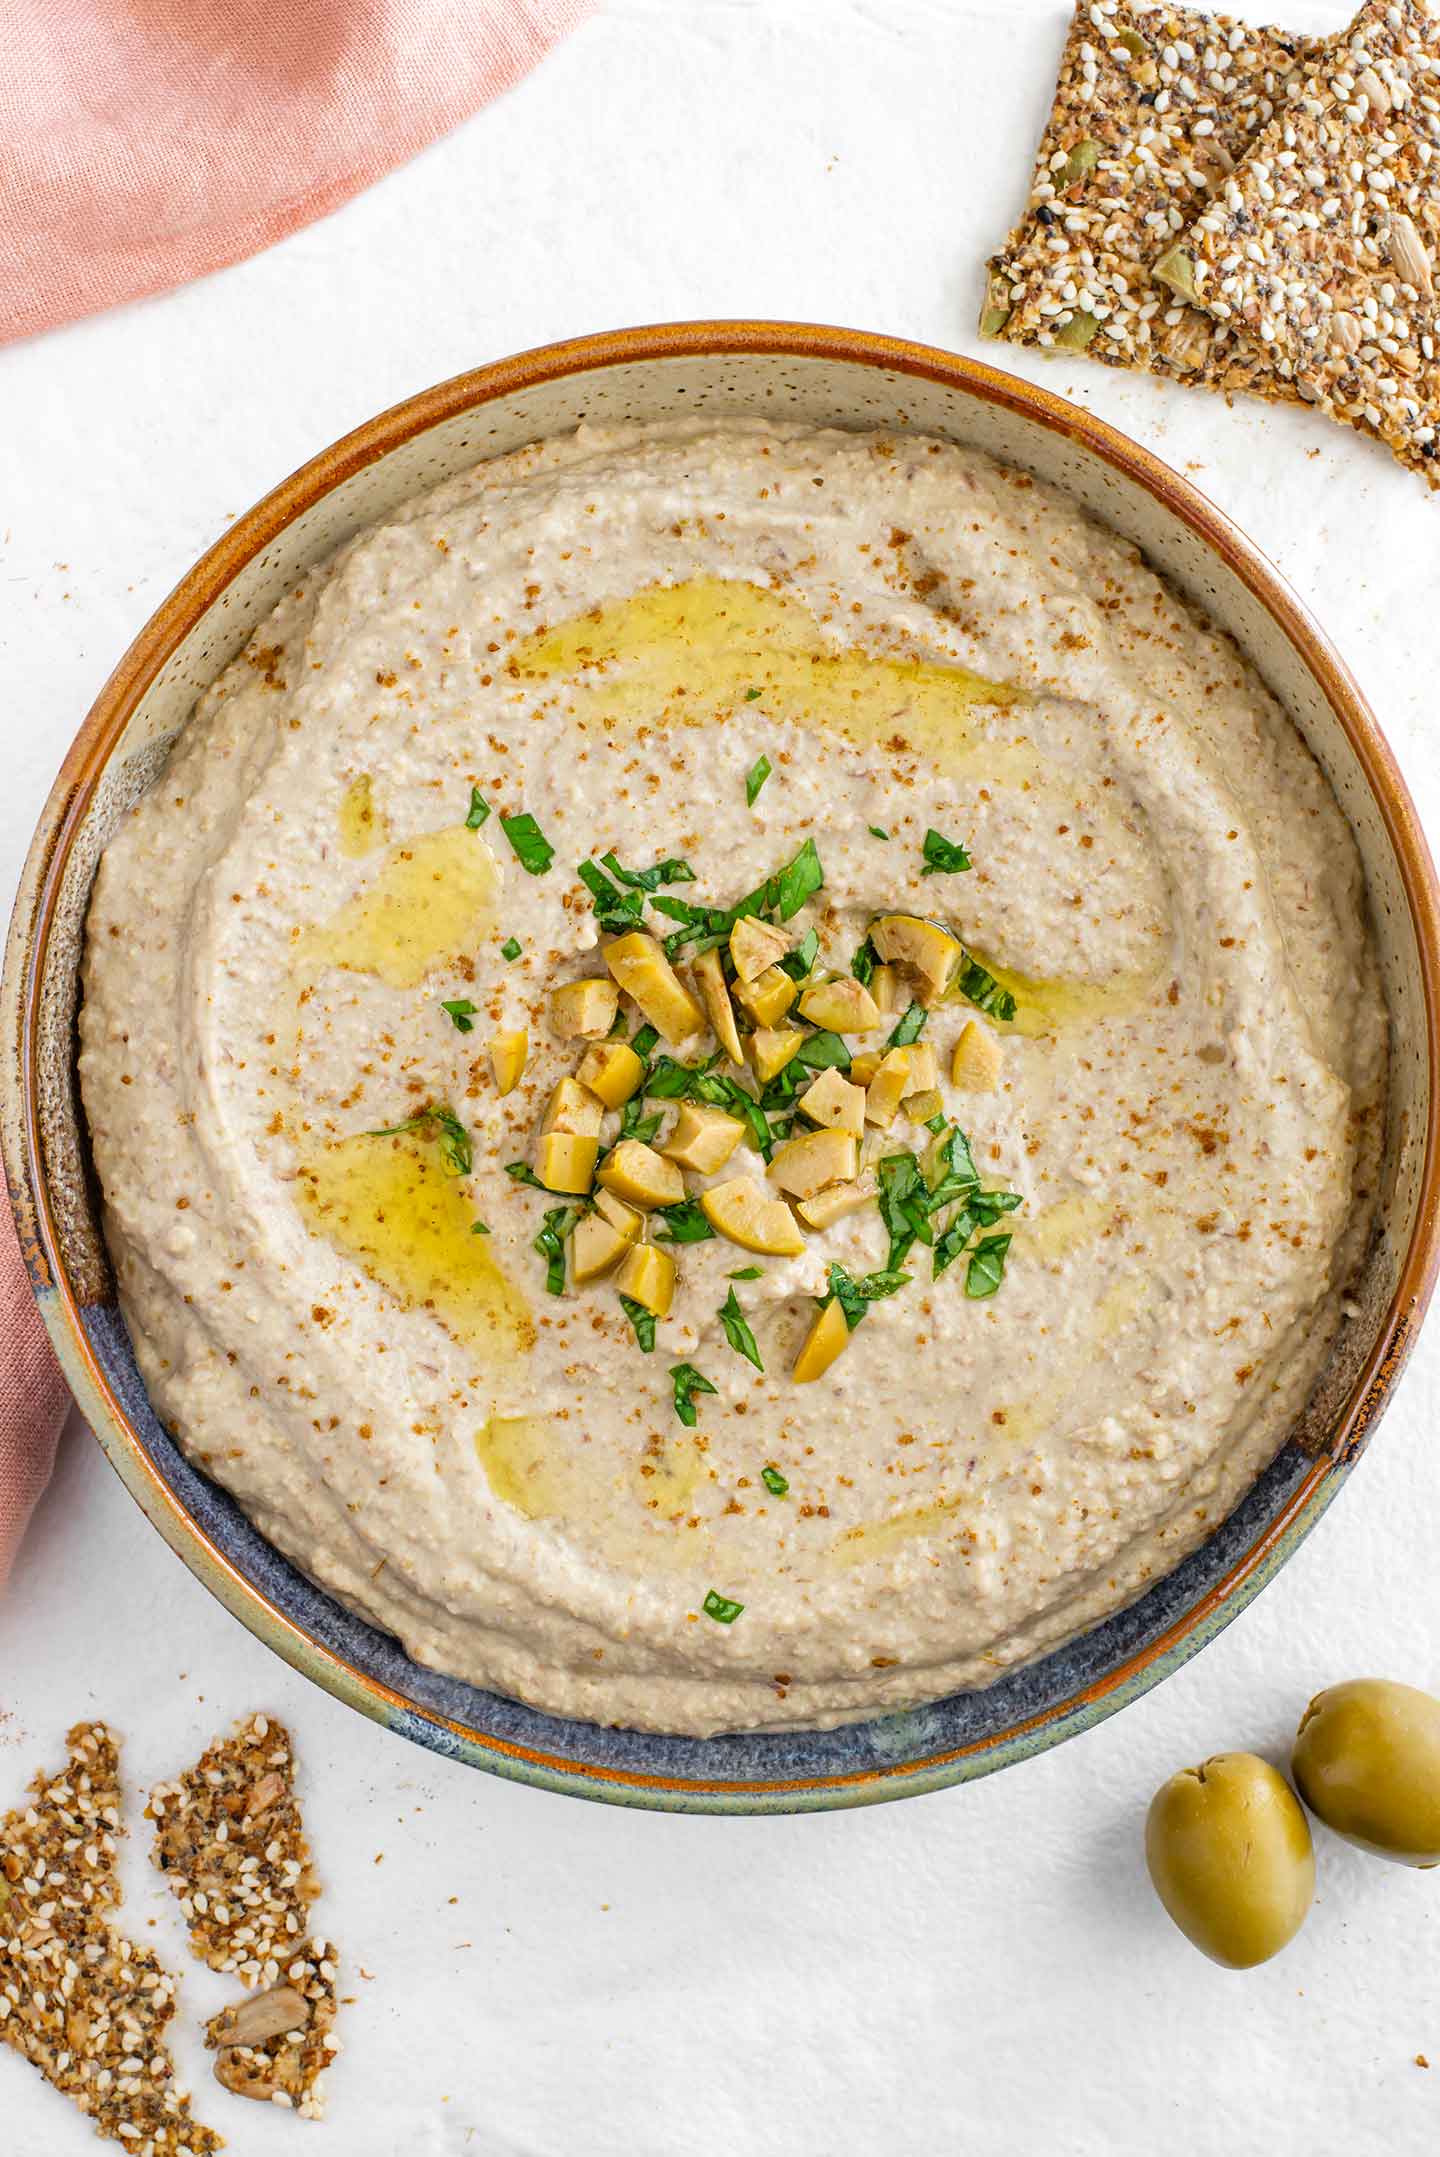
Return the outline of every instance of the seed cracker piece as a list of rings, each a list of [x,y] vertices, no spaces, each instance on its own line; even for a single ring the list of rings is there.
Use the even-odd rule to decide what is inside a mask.
[[[337,1967],[334,1945],[319,1937],[303,1942],[286,1965],[280,1983],[264,1992],[251,1993],[213,2017],[207,2026],[207,2044],[216,2051],[215,2077],[234,2094],[295,2109],[303,2118],[323,2117],[325,2094],[324,2074],[340,2047],[332,2032],[336,2009]]]
[[[1183,7],[1140,7],[1131,0],[1079,0],[1060,66],[1054,105],[1040,144],[1027,211],[989,267],[981,331],[1005,341],[1049,349],[1085,350],[1093,359],[1274,399],[1291,399],[1297,393],[1241,331],[1169,296],[1153,282],[1151,265],[1201,208],[1283,101],[1296,70],[1323,49],[1322,43]]]
[[[152,1862],[168,1877],[189,1925],[192,1950],[214,1970],[237,1974],[245,1987],[273,1986],[308,1931],[308,1912],[319,1891],[293,1785],[293,1752],[288,1732],[280,1723],[258,1714],[237,1724],[233,1736],[213,1743],[194,1766],[175,1781],[155,1787],[145,1813],[156,1825]]]
[[[154,1955],[113,1931],[108,1921],[121,1897],[115,1867],[120,1808],[117,1741],[104,1725],[80,1724],[68,1732],[69,1764],[55,1777],[36,1774],[29,1803],[0,1819],[0,2038],[33,2064],[90,2118],[99,2136],[120,2140],[135,2157],[205,2156],[224,2147],[222,2138],[190,2117],[188,2093],[178,2086],[162,2033],[174,2012],[175,1984]]]
[[[1417,0],[1367,0],[1342,40],[1308,71],[1284,117],[1273,122],[1156,272],[1220,320],[1246,327],[1281,373],[1332,415],[1379,433],[1399,458],[1440,486],[1440,314],[1435,267],[1440,253],[1440,18]]]

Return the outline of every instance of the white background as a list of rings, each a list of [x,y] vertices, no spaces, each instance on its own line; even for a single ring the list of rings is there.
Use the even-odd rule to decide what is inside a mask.
[[[77,1426],[0,1612],[0,1807],[78,1716],[105,1715],[124,1735],[133,1790],[183,1765],[238,1712],[265,1705],[296,1729],[310,1822],[353,1992],[325,2128],[240,2103],[211,2084],[192,2031],[223,1988],[189,1959],[159,1884],[132,1851],[132,1918],[184,1972],[181,2046],[207,2116],[245,2157],[312,2146],[356,2157],[870,2157],[879,2152],[1075,2153],[1422,2152],[1440,2138],[1440,1878],[1381,1866],[1321,1837],[1319,1901],[1299,1942],[1258,1973],[1223,1974],[1187,1947],[1149,1895],[1139,1837],[1150,1792],[1172,1769],[1220,1748],[1257,1747],[1280,1759],[1300,1708],[1319,1683],[1370,1672],[1440,1683],[1434,1451],[1440,1348],[1436,1319],[1350,1488],[1285,1573],[1199,1660],[1112,1722],[1033,1762],[966,1789],[844,1815],[735,1822],[627,1813],[533,1792],[437,1761],[339,1707],[264,1652],[168,1554]],[[972,352],[982,261],[1022,200],[1063,30],[1054,0],[975,8],[924,0],[616,0],[523,86],[362,199],[258,259],[175,294],[0,353],[0,884],[8,891],[62,751],[117,655],[196,554],[246,505],[326,442],[413,389],[514,349],[589,329],[692,315],[789,316],[888,329]],[[1436,832],[1440,827],[1434,721],[1440,501],[1371,446],[1307,413],[1241,407],[1086,364],[1008,359],[1112,419],[1192,475],[1280,564],[1359,673]],[[62,2157],[90,2146],[87,2126],[17,2061],[0,2053],[0,2149],[9,2157]],[[1342,8],[1295,0],[1296,28],[1331,27]]]

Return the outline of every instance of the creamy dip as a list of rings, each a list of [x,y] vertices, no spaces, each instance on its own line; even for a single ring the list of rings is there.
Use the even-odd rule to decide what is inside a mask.
[[[362,534],[291,594],[212,689],[100,865],[85,964],[81,1073],[124,1312],[158,1413],[284,1553],[423,1662],[560,1713],[679,1733],[842,1721],[988,1682],[1132,1598],[1213,1530],[1276,1451],[1323,1365],[1372,1213],[1387,1041],[1355,847],[1329,788],[1295,731],[1237,651],[1068,498],[970,451],[928,440],[754,426],[581,432],[478,467]],[[588,1045],[550,1030],[550,992],[607,971],[584,860],[691,866],[659,894],[723,910],[773,876],[810,839],[825,879],[783,928],[819,939],[812,978],[846,977],[875,917],[898,911],[941,922],[1015,1002],[1008,1021],[952,992],[925,1019],[945,1122],[966,1132],[982,1186],[1018,1196],[998,1287],[916,1245],[820,1377],[797,1384],[793,1367],[839,1264],[855,1280],[885,1269],[891,1240],[876,1202],[805,1234],[794,1256],[750,1255],[722,1236],[664,1245],[677,1285],[647,1353],[609,1275],[552,1294],[535,1237],[559,1200],[505,1173],[533,1160],[546,1103]],[[951,1083],[954,1044],[975,1023],[1001,1052],[993,1091]],[[866,1159],[928,1148],[905,1110],[860,1141]],[[526,1029],[529,1055],[513,1091],[496,1091],[490,1038]],[[746,1146],[723,1169],[686,1176],[690,1194],[741,1174],[776,1189]],[[710,1383],[682,1423],[671,1369],[685,1362]],[[764,1368],[756,1369],[718,1315],[733,1294]],[[927,861],[926,833],[964,845],[969,870]],[[718,1049],[706,1035],[655,1049],[697,1066]],[[641,893],[645,931],[676,930]]]

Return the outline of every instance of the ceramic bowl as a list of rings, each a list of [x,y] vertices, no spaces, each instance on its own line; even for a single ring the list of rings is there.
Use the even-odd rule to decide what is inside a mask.
[[[701,323],[600,335],[505,360],[420,394],[371,421],[286,480],[199,561],[121,659],[65,760],[28,858],[11,933],[4,982],[3,1135],[21,1241],[41,1308],[78,1401],[117,1472],[165,1539],[235,1615],[299,1670],[363,1713],[445,1755],[543,1788],[629,1805],[734,1813],[834,1808],[924,1792],[1001,1768],[1107,1716],[1177,1668],[1238,1613],[1291,1554],[1337,1491],[1377,1423],[1421,1317],[1437,1267],[1437,1022],[1440,940],[1435,874],[1397,767],[1352,678],[1270,564],[1194,487],[1111,428],[1042,389],[948,353],[852,331],[779,324]],[[933,434],[980,447],[1068,488],[1233,635],[1293,716],[1333,783],[1363,856],[1394,1033],[1391,1124],[1379,1232],[1335,1360],[1276,1462],[1208,1542],[1128,1608],[995,1686],[835,1731],[693,1739],[639,1734],[554,1718],[419,1667],[284,1561],[162,1430],[139,1381],[100,1238],[73,1057],[78,960],[94,864],[118,818],[154,775],[197,698],[301,574],[362,526],[474,462],[587,420],[647,422],[677,415],[752,416]]]

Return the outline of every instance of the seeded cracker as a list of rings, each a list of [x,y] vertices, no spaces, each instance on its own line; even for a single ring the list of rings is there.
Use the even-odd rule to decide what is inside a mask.
[[[1087,353],[1113,364],[1280,400],[1296,394],[1234,324],[1214,321],[1155,285],[1151,266],[1184,229],[1274,113],[1297,69],[1325,48],[1320,42],[1186,8],[1140,8],[1125,0],[1080,0],[1063,54],[1052,111],[1040,144],[1028,209],[989,269],[981,332],[1013,343]]]
[[[189,1925],[192,1949],[212,1969],[237,1976],[252,1995],[211,2019],[207,2040],[218,2053],[215,2075],[228,2089],[318,2117],[323,2109],[323,2073],[340,2046],[330,2033],[335,2013],[336,1969],[332,1944],[309,1935],[308,1913],[319,1891],[293,1785],[293,1751],[287,1730],[273,1719],[258,1714],[237,1724],[233,1737],[215,1741],[191,1770],[153,1791],[146,1816],[155,1822],[154,1864],[167,1875]]]
[[[1379,433],[1399,458],[1439,486],[1440,318],[1435,276],[1440,240],[1440,18],[1416,0],[1369,0],[1343,37],[1308,71],[1283,119],[1273,123],[1157,272],[1202,303],[1218,321],[1245,326],[1279,371],[1331,414]]]
[[[188,2094],[178,2087],[162,2034],[175,2006],[175,1984],[153,1955],[112,1930],[108,1920],[121,1899],[115,1866],[120,1810],[117,1743],[103,1724],[81,1724],[69,1732],[70,1764],[56,1777],[35,1776],[30,1803],[0,1820],[0,2038],[32,2063],[89,2117],[99,2135],[120,2141],[136,2157],[217,2152],[223,2139],[190,2117]]]

